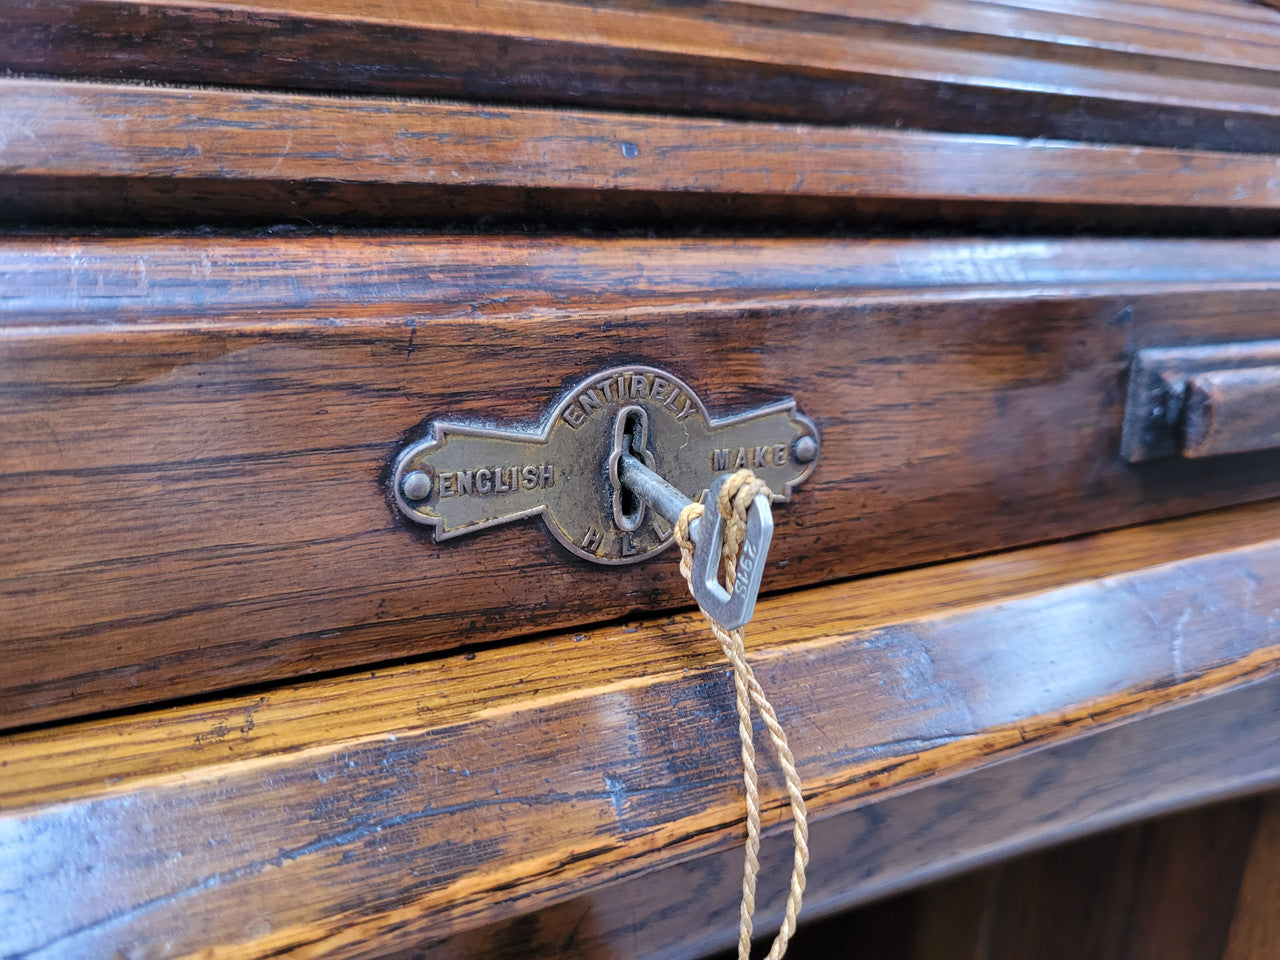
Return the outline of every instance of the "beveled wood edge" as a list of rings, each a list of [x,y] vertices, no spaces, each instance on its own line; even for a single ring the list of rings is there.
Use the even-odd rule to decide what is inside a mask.
[[[972,11],[979,15],[973,20],[960,19],[954,22],[960,29],[977,29],[978,25],[990,25],[992,32],[1012,36],[1025,35],[1018,32],[1028,20],[1042,17],[1055,19],[1064,24],[1075,24],[1080,31],[1073,39],[1093,38],[1103,43],[1102,36],[1110,31],[1136,27],[1171,33],[1167,41],[1183,40],[1183,34],[1195,35],[1212,24],[1218,26],[1222,35],[1242,39],[1266,37],[1280,27],[1280,18],[1254,4],[1217,2],[1198,6],[1170,0],[1157,4],[1131,0],[987,0],[933,5],[925,11],[909,0],[885,3],[879,15],[894,23],[926,23],[931,26],[943,26],[950,17],[961,17]],[[839,0],[751,0],[760,6],[841,15],[847,7]],[[1002,23],[997,19],[1003,15],[1010,18]],[[993,14],[990,20],[982,14]]]
[[[39,731],[0,739],[0,760],[29,790],[5,797],[9,858],[38,864],[49,822],[100,830],[118,808],[137,824],[165,824],[184,866],[201,876],[202,838],[221,806],[280,804],[241,841],[287,851],[272,884],[319,883],[336,898],[347,883],[363,882],[369,898],[359,915],[329,916],[304,906],[278,905],[280,927],[237,950],[342,948],[356,955],[360,941],[463,931],[582,894],[595,886],[736,846],[741,830],[731,705],[723,694],[723,667],[707,652],[696,617],[659,620],[630,633],[613,628],[439,661],[454,677],[426,684],[411,666],[368,678],[363,694],[337,679],[266,695]],[[790,728],[815,822],[1047,746],[1076,739],[1280,674],[1272,612],[1280,601],[1280,542],[1272,540],[1168,562],[1162,537],[1142,528],[930,569],[914,591],[921,609],[850,630],[830,620],[808,638],[794,636],[796,625],[814,622],[843,585],[776,597],[752,634],[752,660]],[[222,917],[232,894],[253,903],[261,869],[250,864],[215,871],[218,884],[197,883],[180,896],[146,897],[149,888],[182,882],[172,861],[160,877],[147,865],[119,865],[118,887],[142,898],[128,935],[208,938],[208,931],[186,929],[188,911]],[[467,822],[492,837],[447,870],[434,852],[441,880],[420,879],[405,903],[393,875],[373,881],[362,840],[386,825],[386,842],[432,848]],[[407,769],[452,743],[480,752],[463,778],[451,770],[449,824],[423,818],[420,780],[405,794]],[[298,803],[339,804],[389,762],[403,769],[375,809],[355,808],[344,814],[351,840],[319,841],[326,822],[296,822],[286,812]],[[622,716],[644,729],[641,744],[656,744],[690,723],[684,711],[710,694],[687,770],[663,773],[664,757],[642,749],[628,761],[612,730]],[[591,663],[646,640],[667,649],[664,667],[542,691],[574,671],[572,649]],[[508,688],[532,679],[539,689],[502,704],[422,711],[424,691],[445,699],[469,675]],[[984,564],[1023,566],[1058,569],[1052,589],[979,598]],[[316,713],[312,693],[352,711],[399,702],[400,722],[371,715],[373,730],[357,738],[345,718]],[[293,730],[256,758],[234,744],[280,733],[271,715],[275,696],[292,702],[299,715],[282,723]],[[491,823],[487,763],[513,793],[506,822]],[[543,774],[569,798],[522,808],[517,790],[537,790]],[[114,924],[92,924],[77,936],[68,949],[107,949]],[[636,764],[602,793],[583,792],[602,765]],[[783,830],[780,784],[770,780],[765,805],[769,830]],[[161,755],[179,760],[167,772],[136,747],[159,735]],[[1171,539],[1205,528],[1206,517],[1160,524]],[[86,783],[85,750],[111,783]],[[1109,556],[1110,572],[1085,572],[1092,551]],[[239,937],[242,917],[227,915],[224,936]],[[894,676],[905,658],[928,672]],[[78,764],[78,783],[49,787]],[[29,896],[56,877],[31,876]],[[520,763],[499,762],[514,740]],[[579,838],[565,850],[556,831]],[[311,853],[325,851],[323,876]],[[1015,634],[1035,641],[1009,646]],[[566,750],[561,733],[579,745]]]
[[[167,782],[207,768],[284,758],[300,762],[300,752],[380,741],[389,732],[397,735],[494,717],[547,704],[588,699],[603,691],[640,687],[718,666],[720,658],[699,612],[686,610],[652,619],[573,628],[537,639],[508,641],[482,649],[434,656],[400,666],[352,670],[337,676],[280,685],[261,694],[216,696],[174,708],[161,704],[102,719],[58,721],[29,731],[0,732],[0,811],[130,790],[154,778]],[[1133,575],[1146,569],[1280,549],[1271,533],[1280,521],[1279,499],[983,556],[814,586],[762,597],[745,639],[749,653],[778,655],[845,642],[859,633],[924,622],[1071,589],[1074,585]],[[533,690],[508,683],[510,676],[524,676],[553,656],[558,668]],[[431,696],[424,714],[419,697],[460,682],[467,697]],[[238,736],[227,737],[247,709],[255,722]],[[96,758],[90,771],[82,763],[85,748]]]
[[[152,330],[181,329],[187,323],[248,329],[339,320],[343,325],[380,324],[389,316],[545,314],[553,290],[555,312],[687,312],[692,309],[848,306],[910,296],[912,302],[1078,295],[1084,283],[1095,296],[1213,290],[1268,290],[1280,286],[1280,241],[1261,239],[1147,239],[1049,238],[977,239],[706,238],[686,239],[434,235],[357,232],[320,236],[185,236],[178,237],[0,236],[0,273],[15,281],[0,291],[0,337],[119,331],[136,323]],[[300,263],[322,266],[301,286],[287,266]]]
[[[869,15],[836,0],[731,0],[721,5],[722,19],[698,17],[708,35],[692,36],[680,32],[691,20],[689,12],[663,5],[615,7],[608,4],[582,5],[554,0],[511,0],[479,6],[460,1],[416,5],[375,0],[371,4],[343,0],[259,0],[234,6],[263,15],[319,16],[345,23],[365,21],[479,33],[530,36],[546,41],[579,42],[587,35],[619,46],[664,48],[684,52],[710,47],[730,47],[735,41],[756,56],[795,58],[794,51],[762,45],[758,35],[782,23],[819,32],[818,26],[855,28],[864,24],[894,28],[890,43],[910,43],[927,30],[1021,42],[1025,49],[1063,45],[1080,54],[1088,47],[1140,56],[1183,57],[1196,63],[1242,66],[1240,59],[1214,58],[1211,49],[1215,40],[1234,41],[1233,52],[1280,44],[1280,19],[1260,10],[1250,18],[1248,10],[1191,15],[1173,10],[1124,10],[1123,5],[1111,4],[1105,18],[1098,3],[1082,3],[1079,11],[1023,2],[936,2],[925,7],[912,2],[886,2]],[[229,5],[211,0],[171,4],[179,8],[219,10]],[[1210,23],[1222,28],[1218,37],[1203,33]],[[873,58],[887,42],[871,42]],[[1256,65],[1265,68],[1276,66],[1271,60],[1260,60]],[[1050,23],[1058,33],[1046,36]],[[694,6],[695,15],[706,11]]]
[[[1280,787],[1280,741],[1252,718],[1280,713],[1280,678],[1242,683],[1196,701],[1103,727],[1065,742],[1027,751],[957,776],[936,778],[877,798],[815,823],[811,841],[829,854],[809,869],[802,923],[1020,855],[1150,818]],[[560,958],[567,943],[582,958],[633,957],[694,958],[730,948],[737,938],[737,892],[742,866],[742,851],[729,847],[658,870],[638,873],[534,910],[441,937],[431,936],[394,957],[417,960],[505,960],[516,946],[526,960]],[[763,838],[756,918],[757,950],[762,950],[781,921],[793,851],[785,830],[775,830]],[[352,944],[349,957],[387,956],[370,944]],[[1144,776],[1132,775],[1136,757]]]

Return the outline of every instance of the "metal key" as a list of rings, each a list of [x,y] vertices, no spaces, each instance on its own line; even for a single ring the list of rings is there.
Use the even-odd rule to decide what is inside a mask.
[[[721,489],[732,474],[726,473],[716,478],[708,488],[706,513],[690,524],[689,532],[695,543],[691,580],[694,597],[705,614],[730,630],[740,628],[750,621],[754,612],[773,529],[770,499],[764,494],[757,494],[748,510],[746,530],[732,592],[727,591],[718,580],[725,522],[715,507]],[[619,464],[619,478],[624,486],[651,506],[674,526],[682,511],[694,502],[631,454],[622,454]]]

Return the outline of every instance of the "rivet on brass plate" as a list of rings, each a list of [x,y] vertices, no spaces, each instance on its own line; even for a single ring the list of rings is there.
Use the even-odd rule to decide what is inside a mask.
[[[535,432],[518,432],[444,421],[431,423],[427,438],[406,448],[397,459],[391,483],[397,505],[407,518],[432,527],[437,542],[526,517],[542,515],[551,534],[576,555],[604,564],[628,564],[651,557],[672,543],[672,525],[656,511],[632,502],[619,483],[617,461],[623,453],[634,456],[691,499],[698,499],[719,474],[748,466],[775,491],[775,502],[789,501],[793,487],[811,475],[821,450],[817,427],[788,400],[714,420],[691,388],[674,375],[646,365],[606,369],[567,391]]]

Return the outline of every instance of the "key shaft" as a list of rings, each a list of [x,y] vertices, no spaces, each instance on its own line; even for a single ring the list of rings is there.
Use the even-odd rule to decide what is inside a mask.
[[[631,492],[645,501],[674,526],[685,508],[694,502],[631,454],[622,454],[619,463],[619,476],[622,482]]]
[[[770,499],[762,493],[755,497],[747,514],[745,535],[737,562],[737,576],[731,592],[719,582],[724,522],[715,506],[721,489],[730,476],[727,472],[716,478],[710,486],[708,494],[709,510],[689,526],[689,534],[696,544],[691,565],[690,583],[695,600],[707,615],[730,631],[744,626],[752,618],[773,529]],[[619,458],[618,476],[624,486],[635,495],[643,499],[674,525],[682,512],[693,501],[629,453]]]

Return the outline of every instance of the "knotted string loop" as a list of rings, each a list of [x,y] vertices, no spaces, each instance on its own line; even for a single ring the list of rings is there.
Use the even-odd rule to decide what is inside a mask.
[[[745,787],[747,840],[741,904],[738,951],[739,960],[749,960],[759,863],[760,821],[758,778],[751,711],[753,703],[765,725],[784,776],[793,820],[794,861],[783,922],[767,956],[767,960],[781,960],[795,931],[805,886],[805,873],[809,857],[807,814],[801,782],[784,730],[746,658],[743,629],[727,630],[703,609],[711,629],[731,665],[734,679]],[[732,590],[746,530],[747,513],[757,494],[771,495],[768,486],[751,471],[743,469],[732,475],[721,488],[716,507],[725,522],[721,562],[725,587]],[[692,503],[682,511],[675,528],[675,538],[681,550],[680,570],[693,593],[692,568],[694,545],[689,532],[690,524],[705,512],[702,503]]]

